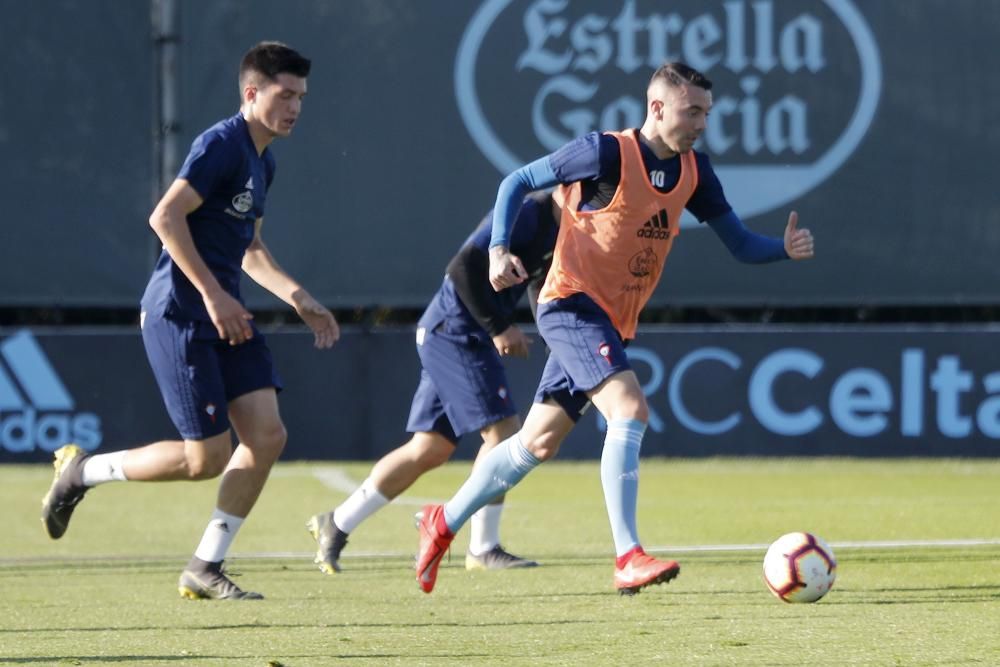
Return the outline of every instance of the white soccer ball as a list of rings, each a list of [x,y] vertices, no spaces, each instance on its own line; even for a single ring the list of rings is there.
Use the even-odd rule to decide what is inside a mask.
[[[830,589],[835,581],[837,564],[832,549],[820,538],[810,533],[796,532],[783,535],[770,545],[764,558],[763,569],[765,583],[774,595],[785,602],[794,603],[815,602],[824,596]]]

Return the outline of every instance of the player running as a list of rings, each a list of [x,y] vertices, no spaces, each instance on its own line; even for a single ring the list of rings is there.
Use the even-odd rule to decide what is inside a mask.
[[[239,75],[241,105],[239,113],[216,124],[197,137],[177,177],[154,209],[149,222],[164,246],[142,300],[141,326],[144,346],[169,414],[183,440],[159,441],[138,448],[88,456],[77,445],[67,445],[55,452],[55,478],[43,502],[42,521],[51,539],[62,538],[75,508],[90,488],[111,481],[205,480],[222,475],[216,505],[204,534],[177,585],[182,596],[189,598],[260,600],[261,594],[240,589],[223,573],[223,561],[234,538],[257,499],[286,441],[286,431],[278,412],[277,391],[283,386],[275,371],[270,351],[239,296],[241,271],[294,308],[314,333],[316,348],[330,348],[339,337],[339,327],[333,316],[275,262],[261,236],[266,194],[275,174],[275,161],[268,147],[275,138],[289,136],[299,118],[311,62],[286,45],[265,41],[251,48],[242,59]],[[234,429],[239,443],[233,451],[232,438]]]
[[[407,427],[412,439],[379,459],[358,489],[332,511],[313,516],[306,525],[318,544],[315,561],[327,575],[341,570],[340,555],[356,527],[411,486],[422,474],[443,464],[453,455],[461,435],[478,431],[483,440],[475,465],[496,445],[516,433],[520,426],[501,357],[527,357],[530,340],[513,321],[515,309],[526,289],[532,290],[532,307],[552,257],[558,226],[550,194],[525,198],[513,224],[509,247],[521,258],[527,280],[498,292],[490,286],[488,250],[491,234],[492,215],[488,214],[449,263],[442,285],[419,320],[416,337],[417,349],[422,365],[421,378],[413,399]],[[501,546],[499,531],[504,495],[502,490],[471,516],[471,536],[465,561],[466,569],[502,569],[533,566],[538,563],[509,553]]]
[[[428,505],[423,509],[415,578],[424,592],[432,592],[442,556],[467,518],[498,492],[511,489],[541,462],[553,457],[590,399],[608,422],[601,462],[601,478],[615,549],[614,587],[623,594],[632,594],[649,585],[667,582],[678,575],[680,567],[675,561],[654,559],[643,551],[636,526],[639,452],[649,415],[645,397],[626,356],[625,345],[635,337],[639,313],[651,296],[679,230],[679,221],[684,208],[709,225],[738,260],[753,263],[813,257],[813,239],[808,229],[797,230],[797,213],[791,212],[782,240],[750,233],[730,207],[707,156],[692,149],[703,132],[712,103],[711,81],[683,63],[666,63],[654,73],[647,88],[647,115],[641,129],[588,134],[506,176],[498,191],[490,250],[490,282],[497,291],[525,281],[525,268],[509,242],[516,205],[526,191],[560,185],[555,195],[563,210],[553,263],[540,295],[536,319],[539,331],[551,351],[531,408],[520,431],[494,448],[473,470],[468,480],[445,505]]]

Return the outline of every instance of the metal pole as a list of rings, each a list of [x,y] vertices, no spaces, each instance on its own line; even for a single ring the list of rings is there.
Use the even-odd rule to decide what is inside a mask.
[[[175,0],[151,0],[151,21],[154,58],[153,152],[152,207],[157,203],[175,176],[179,167],[179,157],[178,141],[181,128],[179,112],[179,2]],[[154,237],[152,261],[156,260],[160,251],[160,245]]]

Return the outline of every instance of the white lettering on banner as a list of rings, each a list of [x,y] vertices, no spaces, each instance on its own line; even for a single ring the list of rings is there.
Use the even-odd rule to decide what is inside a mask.
[[[670,405],[674,415],[685,427],[694,432],[706,435],[717,435],[733,429],[740,421],[741,417],[738,412],[732,412],[723,419],[713,422],[709,422],[696,418],[687,408],[683,400],[681,389],[686,373],[696,364],[705,361],[719,361],[735,371],[740,367],[741,361],[737,356],[728,350],[721,348],[710,347],[697,350],[687,355],[675,366],[670,379],[668,392]]]
[[[823,421],[823,414],[815,407],[810,407],[797,413],[784,412],[774,400],[771,389],[779,375],[795,371],[809,378],[815,377],[823,367],[823,360],[810,351],[791,349],[772,353],[759,364],[750,377],[750,408],[759,422],[770,431],[784,435],[802,435],[817,428]]]
[[[575,103],[585,103],[592,99],[600,86],[564,72],[569,69],[595,75],[611,63],[612,54],[619,53],[615,64],[628,74],[638,68],[654,68],[669,60],[681,60],[706,73],[724,59],[722,54],[708,52],[720,42],[725,31],[711,14],[703,14],[686,22],[679,14],[651,15],[640,22],[636,16],[635,0],[627,0],[615,20],[593,14],[582,15],[568,31],[569,45],[558,54],[547,47],[567,32],[568,22],[559,16],[567,7],[567,1],[538,0],[526,11],[524,23],[528,46],[516,63],[519,70],[532,69],[553,77],[539,89],[532,106],[532,122],[536,135],[546,149],[554,150],[575,137],[597,129],[641,126],[645,112],[645,100],[641,95],[619,97],[604,107],[599,115],[583,105],[558,117],[561,127],[553,127],[547,119],[549,97],[558,95]],[[708,149],[721,156],[737,143],[750,156],[765,150],[776,155],[788,150],[799,155],[810,147],[807,129],[807,103],[793,95],[784,95],[765,110],[756,95],[763,81],[759,76],[748,75],[740,79],[743,100],[723,95],[716,100],[705,134]],[[764,74],[779,66],[790,74],[806,68],[814,74],[824,68],[822,22],[803,13],[782,28],[776,55],[772,1],[753,2],[757,48],[752,61],[744,53],[726,49],[726,65],[741,65],[733,73],[741,73],[751,67]],[[726,35],[744,31],[744,2],[726,2]],[[649,38],[649,50],[644,58],[635,52],[636,38],[642,32]],[[737,120],[737,135],[727,134],[726,124],[730,120]],[[673,36],[679,37],[679,49],[672,50]],[[617,39],[604,32],[610,26]]]
[[[983,381],[985,390],[994,395],[981,403],[977,411],[977,423],[983,434],[991,438],[1000,439],[1000,371],[986,376]]]
[[[456,101],[463,121],[481,152],[505,174],[587,132],[642,126],[646,107],[643,91],[650,72],[666,61],[681,60],[713,77],[732,79],[716,87],[716,97],[703,140],[733,206],[745,219],[773,210],[805,194],[831,176],[854,153],[874,119],[882,87],[881,57],[873,34],[852,0],[814,0],[787,5],[771,0],[728,0],[689,4],[681,8],[639,0],[618,0],[591,11],[567,0],[484,0],[464,31],[456,57],[454,74]],[[486,39],[507,10],[520,16],[502,25],[522,27],[503,34],[502,47],[520,49],[509,57]],[[510,81],[508,90],[499,91],[504,112],[482,106],[480,81],[489,81],[490,96],[497,96],[497,82]],[[525,144],[524,131],[532,132],[536,147],[517,156],[508,146]],[[861,71],[855,74],[829,67],[831,61],[851,62],[855,56]],[[790,77],[828,77],[829,84],[798,86]],[[841,128],[837,137],[814,138],[813,128]],[[691,216],[684,216],[682,227],[698,226]],[[823,123],[810,119],[822,108]],[[838,95],[822,97],[825,90],[839,90]],[[491,48],[488,58],[479,58],[483,48]]]
[[[892,409],[892,390],[884,376],[872,369],[855,369],[842,375],[834,385],[830,397],[830,409],[832,418],[841,430],[856,437],[870,437],[880,433],[886,429],[888,422],[885,413]]]
[[[94,413],[62,414],[47,414],[39,416],[37,411],[30,408],[18,413],[4,413],[0,421],[0,447],[11,452],[29,452],[37,448],[47,451],[53,451],[66,444],[72,442],[87,450],[94,450],[100,444],[102,437],[99,417]]]
[[[901,435],[915,437],[923,434],[923,423],[924,407],[923,394],[924,356],[922,350],[912,349],[905,349],[902,356],[901,401]]]
[[[952,438],[960,438],[967,437],[972,431],[972,418],[960,415],[959,394],[971,390],[973,385],[973,377],[971,373],[961,370],[957,356],[946,356],[939,359],[937,368],[931,377],[931,386],[938,393],[937,410],[937,422],[942,434]]]
[[[698,384],[697,374],[707,372],[706,364],[720,364],[730,371],[738,371],[744,363],[738,354],[722,347],[701,347],[686,353],[670,370],[666,396],[670,410],[680,425],[689,431],[703,435],[722,435],[739,427],[747,409],[761,427],[774,434],[786,436],[803,436],[821,427],[827,413],[837,429],[849,436],[867,438],[882,434],[891,429],[898,391],[899,433],[905,437],[918,437],[924,434],[926,391],[934,392],[934,420],[938,432],[949,438],[967,438],[975,435],[975,429],[988,438],[1000,439],[1000,370],[983,376],[982,385],[986,396],[971,414],[962,411],[975,384],[975,372],[962,368],[959,355],[940,355],[929,376],[925,375],[927,351],[917,348],[904,348],[900,355],[898,388],[879,369],[861,367],[848,369],[833,378],[823,377],[827,364],[820,354],[802,348],[782,348],[767,354],[752,368],[744,397],[729,393],[713,395],[713,399],[724,404],[731,400],[736,404],[724,417],[712,420],[696,415],[684,393],[685,384]],[[654,409],[667,367],[654,350],[632,346],[627,352],[640,377],[644,376],[643,365],[649,368],[650,380],[642,386],[650,402],[650,428],[661,433],[667,426]],[[815,388],[830,387],[827,401],[819,400],[815,391],[799,393],[810,402],[795,409],[780,403],[774,392],[777,383],[787,375],[801,376],[811,383],[823,382]],[[744,411],[737,405],[744,399]]]
[[[68,442],[75,442],[87,451],[96,449],[102,441],[100,417],[93,413],[75,411],[75,403],[43,351],[29,331],[24,330],[9,337],[0,344],[0,418],[0,447],[12,452],[27,452],[37,448],[52,452]]]

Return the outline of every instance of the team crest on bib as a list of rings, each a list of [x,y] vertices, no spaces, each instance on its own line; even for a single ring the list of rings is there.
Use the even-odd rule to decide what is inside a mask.
[[[638,278],[646,277],[652,273],[659,260],[653,249],[648,247],[633,256],[629,261],[628,268],[631,274]]]
[[[232,200],[232,205],[235,210],[240,213],[246,213],[253,207],[253,199],[252,192],[246,191],[235,196]]]

